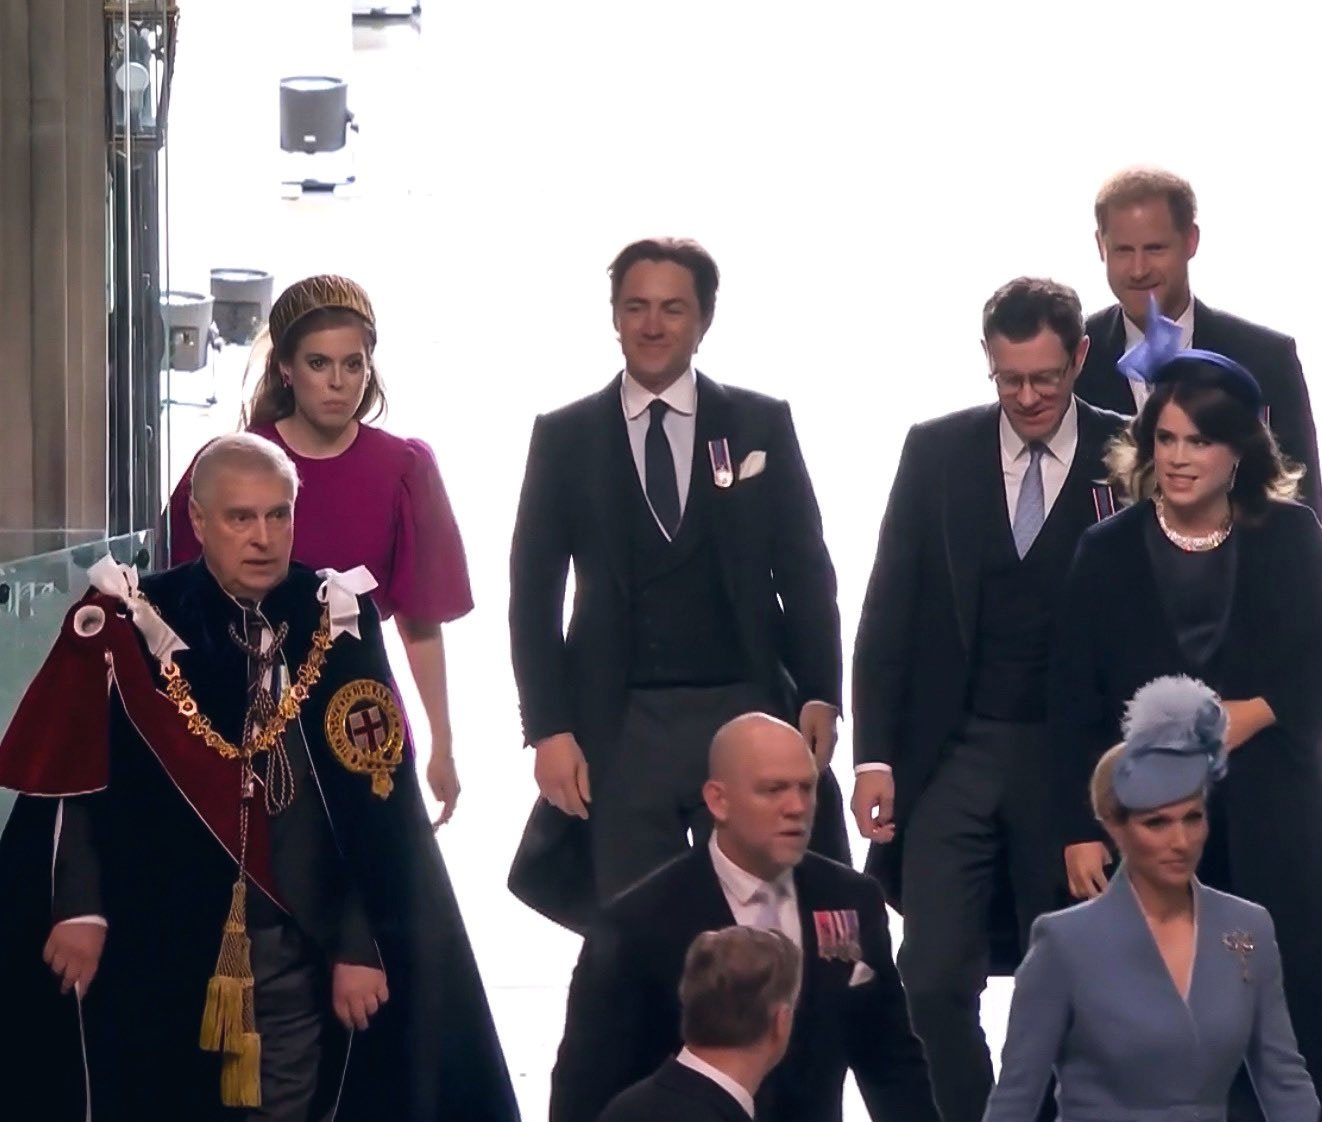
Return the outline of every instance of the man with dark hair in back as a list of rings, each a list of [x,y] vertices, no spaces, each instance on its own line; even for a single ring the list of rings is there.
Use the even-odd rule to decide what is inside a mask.
[[[602,391],[535,419],[511,549],[509,628],[525,737],[542,797],[520,855],[548,831],[577,831],[579,844],[566,850],[591,866],[593,904],[614,896],[711,830],[701,795],[707,745],[720,724],[747,710],[771,711],[797,726],[811,745],[822,776],[823,815],[813,847],[845,862],[849,857],[839,790],[829,770],[841,702],[842,655],[835,572],[824,541],[821,517],[786,402],[717,383],[694,369],[694,355],[713,321],[719,277],[713,258],[694,241],[663,238],[631,243],[610,266],[611,310],[625,365]],[[518,858],[510,885],[521,898],[563,923],[565,911],[533,900],[529,893],[565,872],[552,859],[548,875],[520,874]],[[565,582],[572,563],[575,587],[572,618],[564,628]]]
[[[1092,343],[1075,391],[1082,400],[1128,415],[1135,414],[1147,398],[1147,386],[1129,381],[1117,368],[1117,360],[1143,338],[1150,298],[1155,297],[1160,312],[1181,327],[1181,346],[1207,349],[1231,357],[1249,369],[1260,384],[1268,411],[1267,420],[1286,456],[1306,469],[1302,498],[1316,511],[1322,511],[1317,439],[1309,394],[1293,338],[1211,307],[1191,295],[1188,267],[1200,244],[1196,197],[1188,181],[1159,168],[1135,167],[1118,172],[1103,185],[1095,201],[1096,243],[1117,303],[1089,317],[1085,328]]]
[[[989,920],[1002,868],[1007,870],[1019,946],[1036,916],[1057,906],[1065,882],[1061,848],[1054,834],[1045,707],[1049,638],[1060,592],[1079,536],[1107,509],[1093,482],[1104,477],[1103,450],[1124,419],[1076,400],[1073,386],[1089,350],[1079,298],[1073,290],[1049,279],[1020,278],[1000,287],[983,308],[983,345],[998,401],[916,425],[907,436],[888,502],[855,645],[853,673],[855,788],[852,804],[859,830],[875,843],[869,859],[906,922],[898,961],[915,1029],[924,1043],[942,1122],[979,1122],[992,1084],[991,1060],[979,1020],[979,998],[989,974],[992,933]]]
[[[679,986],[683,1049],[650,1076],[619,1095],[599,1118],[599,1122],[745,1122],[754,1115],[754,1097],[766,1076],[779,1063],[787,1050],[800,980],[801,954],[793,942],[780,931],[737,926],[701,933],[689,948]]]

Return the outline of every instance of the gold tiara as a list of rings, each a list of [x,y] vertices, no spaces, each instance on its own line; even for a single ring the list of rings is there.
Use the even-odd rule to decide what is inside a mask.
[[[375,332],[375,317],[369,297],[362,287],[348,278],[336,275],[319,275],[299,281],[285,290],[273,305],[269,319],[270,333],[273,344],[278,347],[285,334],[296,322],[312,312],[327,308],[342,308],[355,312],[363,318],[371,329]]]

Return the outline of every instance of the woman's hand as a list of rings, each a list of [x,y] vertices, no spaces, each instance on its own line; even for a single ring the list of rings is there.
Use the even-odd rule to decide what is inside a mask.
[[[440,733],[433,732],[430,756],[426,772],[427,782],[435,798],[441,805],[440,815],[433,823],[433,830],[437,830],[449,821],[454,812],[461,788],[453,756],[451,736],[448,732]]]

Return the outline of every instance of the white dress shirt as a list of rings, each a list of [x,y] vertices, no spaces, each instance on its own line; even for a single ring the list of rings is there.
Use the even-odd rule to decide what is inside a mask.
[[[802,950],[802,929],[792,871],[786,871],[773,886],[739,866],[722,851],[717,840],[717,831],[713,831],[708,843],[711,860],[723,893],[737,924],[743,926],[756,926],[762,908],[761,901],[765,892],[775,891],[780,894],[777,929]]]
[[[675,1058],[678,1063],[707,1078],[719,1086],[738,1102],[750,1118],[754,1117],[754,1101],[747,1089],[724,1072],[697,1056],[685,1046]]]
[[[1045,442],[1046,452],[1040,459],[1045,504],[1043,517],[1048,516],[1063,487],[1074,458],[1078,443],[1078,419],[1077,402],[1072,398],[1057,431]],[[1013,428],[1006,414],[1001,411],[999,428],[1002,467],[1008,516],[1013,520],[1023,482],[1031,460],[1031,453],[1027,444]]]
[[[1181,350],[1188,349],[1192,346],[1194,327],[1194,302],[1191,295],[1186,309],[1175,321],[1180,329],[1179,346]],[[1126,315],[1122,314],[1125,336],[1125,351],[1127,352],[1144,338],[1144,331]],[[1143,381],[1128,380],[1136,403],[1136,410],[1140,411],[1151,393],[1151,388]]]
[[[650,404],[659,398],[670,407],[663,418],[663,429],[669,442],[674,463],[681,517],[685,509],[690,486],[696,430],[697,385],[694,371],[691,367],[660,394],[655,394],[639,383],[626,370],[621,381],[621,401],[627,424],[630,447],[639,479],[646,498],[645,440],[652,420],[648,411]],[[669,541],[669,535],[658,518],[657,524]]]

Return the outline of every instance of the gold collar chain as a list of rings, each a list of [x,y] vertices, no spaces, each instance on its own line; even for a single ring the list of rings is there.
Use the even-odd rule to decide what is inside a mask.
[[[312,639],[312,647],[294,685],[282,693],[278,703],[276,716],[248,743],[239,748],[230,743],[213,728],[208,718],[201,713],[188,684],[175,662],[163,664],[161,668],[166,684],[166,692],[181,716],[186,719],[190,733],[204,740],[206,744],[226,759],[250,759],[260,753],[268,751],[281,739],[289,722],[297,718],[301,708],[321,675],[327,652],[331,646],[329,608],[323,607],[320,624]]]

